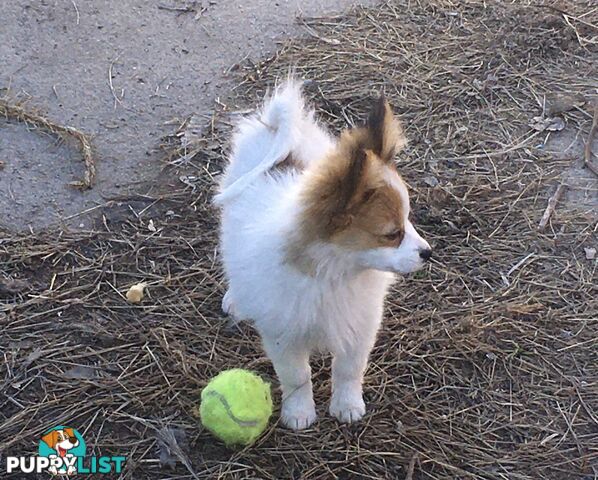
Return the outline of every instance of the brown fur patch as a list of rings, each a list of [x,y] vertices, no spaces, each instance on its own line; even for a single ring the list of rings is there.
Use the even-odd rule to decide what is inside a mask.
[[[352,250],[357,250],[384,247],[398,247],[404,235],[404,211],[403,202],[397,191],[391,187],[387,185],[375,189],[367,201],[359,203],[353,209],[351,222],[347,227],[334,233],[330,238],[331,242]]]
[[[399,247],[404,231],[405,206],[399,192],[387,183],[389,164],[397,150],[405,144],[402,130],[397,120],[393,117],[387,102],[382,99],[374,109],[365,127],[344,131],[334,152],[305,173],[305,180],[301,203],[304,207],[299,231],[288,247],[288,260],[305,272],[314,272],[309,257],[305,255],[307,246],[316,241],[327,241],[352,250],[366,249],[380,247]]]

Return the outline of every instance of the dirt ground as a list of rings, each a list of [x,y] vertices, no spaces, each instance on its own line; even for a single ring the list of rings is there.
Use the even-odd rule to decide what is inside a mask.
[[[195,112],[202,118],[209,118],[218,98],[232,87],[226,71],[241,61],[257,61],[272,52],[279,41],[306,32],[296,21],[296,17],[338,13],[352,5],[355,0],[255,1],[132,0],[125,2],[90,2],[59,0],[26,1],[16,0],[2,4],[2,27],[0,31],[0,97],[8,91],[11,98],[29,99],[28,105],[45,113],[55,122],[75,127],[92,136],[97,160],[97,184],[92,190],[81,193],[69,187],[83,172],[80,154],[73,145],[57,144],[54,138],[27,131],[25,126],[0,121],[0,159],[5,164],[0,173],[0,226],[13,230],[44,227],[103,203],[108,197],[146,189],[162,168],[159,146],[161,137],[173,129],[171,121]],[[90,219],[78,216],[65,222],[76,228],[90,228]]]

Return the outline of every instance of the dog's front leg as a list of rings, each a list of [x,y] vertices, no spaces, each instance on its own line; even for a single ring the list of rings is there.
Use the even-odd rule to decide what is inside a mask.
[[[315,404],[313,398],[311,376],[311,369],[309,363],[309,351],[296,346],[281,347],[275,339],[263,338],[264,348],[272,362],[280,382],[283,396],[281,416],[283,424],[292,429],[297,430],[308,428],[316,419]]]
[[[367,364],[369,354],[373,344],[365,341],[363,344],[359,344],[345,351],[334,354],[332,362],[332,394],[329,411],[335,417],[342,423],[350,423],[355,422],[361,419],[365,413],[365,405],[362,395],[362,387],[363,377]]]

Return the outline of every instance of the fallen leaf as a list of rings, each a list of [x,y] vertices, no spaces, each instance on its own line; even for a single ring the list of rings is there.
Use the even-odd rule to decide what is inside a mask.
[[[187,454],[189,448],[186,433],[183,429],[176,428],[164,427],[156,431],[157,441],[159,449],[159,459],[162,466],[168,466],[174,469],[178,460],[189,468],[192,466]]]
[[[565,128],[565,124],[564,120],[560,117],[554,117],[550,119],[550,123],[547,125],[546,129],[550,131],[559,131],[564,129]]]
[[[21,279],[13,279],[8,278],[4,279],[0,279],[0,293],[4,292],[9,293],[20,293],[24,291],[29,290],[31,286],[28,281]]]
[[[596,248],[594,248],[584,247],[584,251],[585,253],[586,259],[591,260],[593,260],[596,256],[597,251]]]
[[[144,283],[139,283],[130,287],[126,294],[126,299],[131,303],[140,303],[144,296],[144,291],[146,284]]]
[[[78,365],[63,373],[63,377],[71,379],[94,379],[100,376],[100,372],[95,368],[87,366],[82,365]]]
[[[37,348],[29,354],[25,361],[23,366],[26,368],[27,367],[37,360],[43,356],[43,351],[41,348]]]
[[[565,128],[565,124],[564,120],[560,117],[554,117],[544,118],[540,116],[532,118],[529,123],[529,126],[533,129],[540,132],[545,131],[559,131]]]
[[[199,177],[192,175],[183,175],[179,177],[179,179],[182,183],[195,189],[197,185],[199,178]]]
[[[423,178],[424,183],[429,186],[432,187],[434,187],[438,185],[439,183],[438,179],[434,176],[432,175],[428,175]]]

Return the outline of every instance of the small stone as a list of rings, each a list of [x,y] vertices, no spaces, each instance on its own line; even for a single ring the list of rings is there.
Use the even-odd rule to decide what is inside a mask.
[[[127,300],[131,303],[140,303],[144,296],[144,291],[146,284],[144,283],[139,283],[130,287],[126,294]]]
[[[434,187],[438,185],[439,183],[438,179],[434,176],[432,175],[428,175],[423,178],[424,183],[429,186],[432,187]]]

